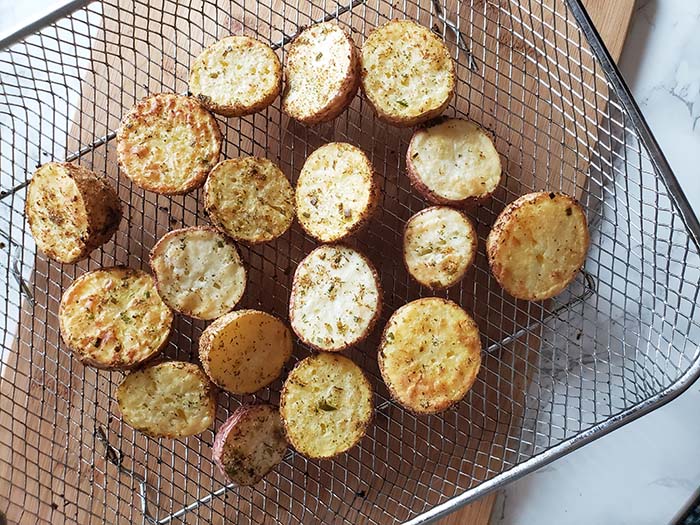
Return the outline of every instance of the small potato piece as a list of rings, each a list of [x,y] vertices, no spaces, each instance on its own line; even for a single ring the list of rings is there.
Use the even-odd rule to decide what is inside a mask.
[[[286,85],[282,98],[282,109],[289,117],[306,124],[316,124],[331,120],[340,114],[350,104],[356,93],[359,86],[359,62],[357,50],[351,37],[338,24],[331,22],[325,22],[308,27],[291,43],[287,54],[285,71]]]
[[[585,262],[590,240],[586,217],[582,208],[574,198],[563,193],[537,192],[522,196],[507,206],[498,217],[487,239],[487,255],[492,272],[499,284],[512,296],[519,299],[538,301],[551,298],[563,291],[574,279]]]
[[[189,90],[205,107],[214,112],[229,117],[236,117],[250,114],[260,111],[271,104],[280,93],[282,82],[282,69],[279,59],[270,46],[248,36],[230,36],[217,41],[205,49],[195,60],[190,71]]]
[[[115,190],[106,178],[86,168],[70,163],[49,162],[41,166],[34,174],[28,188],[25,206],[27,219],[38,248],[49,257],[61,263],[73,263],[89,256],[92,251],[108,241],[117,230],[122,217],[122,207]]]
[[[361,369],[349,359],[339,354],[320,353],[302,360],[290,373],[284,385],[281,395],[280,411],[288,440],[298,452],[310,458],[332,458],[348,450],[357,444],[365,434],[373,415],[373,394],[370,384]]]
[[[463,213],[451,208],[439,206],[425,209],[412,216],[406,224],[403,241],[403,253],[407,270],[421,284],[433,289],[442,289],[452,286],[461,280],[474,259],[477,247],[477,235],[471,222]]]
[[[245,405],[237,409],[226,421],[217,432],[212,449],[214,462],[228,479],[239,486],[251,486],[257,483],[277,465],[282,461],[288,445],[278,408],[268,404],[259,404],[255,405]]]
[[[376,270],[365,256],[351,248],[340,245],[324,245],[315,249],[300,262],[294,275],[290,300],[290,322],[293,330],[304,343],[318,350],[341,351],[364,340],[372,330],[381,311],[381,288]]]
[[[153,271],[159,293],[167,305],[178,312],[198,319],[209,320],[217,318],[234,308],[243,295],[246,284],[246,271],[237,248],[233,242],[214,228],[204,227],[192,227],[171,231],[161,238],[151,251],[150,258],[150,265]]]
[[[441,114],[449,104],[455,90],[455,74],[453,61],[444,42],[427,28],[410,20],[393,20],[374,30],[365,41],[360,54],[362,86],[367,97],[380,119],[398,127],[408,127],[417,125]]]
[[[245,157],[225,160],[214,167],[205,186],[205,207],[213,224],[235,240],[249,244],[256,244],[270,241],[284,234],[291,226],[294,216],[294,193],[289,181],[282,171],[269,159],[255,157]]]
[[[368,221],[376,209],[380,194],[372,166],[363,151],[348,143],[329,143],[315,150],[307,159],[301,171],[297,184],[295,196],[298,219],[303,229],[310,235],[322,242],[333,242],[345,239],[363,227]]]
[[[420,194],[433,203],[458,206],[466,205],[484,200],[494,192],[500,182],[502,170],[500,158],[491,139],[486,132],[473,122],[460,119],[444,119],[416,131],[409,144],[406,160],[408,174],[413,185]]]
[[[142,368],[129,374],[118,387],[116,394],[117,402],[125,422],[135,429],[151,437],[178,438],[199,434],[210,427],[215,418],[216,408],[216,397],[215,390],[202,370],[196,364],[178,361],[165,361]]]
[[[478,327],[470,316],[454,302],[440,298],[430,297],[413,301],[396,310],[386,325],[379,348],[378,358],[381,374],[394,399],[409,410],[422,414],[431,414],[443,411],[464,397],[475,381],[481,362],[481,345]]]
[[[222,141],[221,132],[215,119],[197,100],[191,97],[163,93],[151,96],[137,103],[123,119],[117,134],[117,151],[120,168],[137,186],[157,193],[169,195],[183,194],[201,186],[219,157]]]
[[[72,283],[64,293],[59,308],[60,331],[64,341],[84,364],[106,369],[125,369],[132,368],[154,356],[167,344],[173,318],[172,312],[158,295],[153,278],[143,271],[122,267],[113,267],[88,272]]]
[[[202,364],[206,373],[216,385],[234,394],[243,394],[252,393],[268,385],[280,375],[293,350],[293,344],[290,330],[282,321],[267,313],[255,310],[238,310],[222,316],[206,328],[200,339],[199,353]]]

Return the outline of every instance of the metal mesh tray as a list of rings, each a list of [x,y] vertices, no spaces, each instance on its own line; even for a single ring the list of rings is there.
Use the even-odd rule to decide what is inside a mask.
[[[366,523],[426,522],[651,410],[683,391],[699,375],[700,226],[579,1],[479,0],[455,2],[360,0],[106,0],[94,2],[74,1],[0,42],[0,268],[7,284],[0,300],[1,360],[0,393],[0,506],[11,522],[32,523]],[[312,461],[290,452],[281,466],[254,488],[227,488],[211,461],[212,430],[185,440],[150,440],[115,418],[114,390],[123,375],[82,367],[60,341],[56,313],[62,290],[84,271],[118,263],[143,268],[150,246],[171,227],[206,223],[199,193],[168,198],[139,190],[118,172],[113,137],[123,112],[149,92],[186,92],[187,67],[205,44],[241,30],[273,44],[283,59],[286,45],[303,26],[331,18],[351,29],[357,44],[378,24],[403,16],[419,20],[445,39],[457,62],[458,90],[447,114],[471,118],[492,132],[504,166],[504,182],[491,201],[471,211],[481,243],[476,263],[462,284],[444,293],[473,313],[482,331],[485,353],[479,379],[465,401],[443,415],[418,418],[392,403],[376,369],[376,332],[366,343],[347,352],[371,377],[378,399],[376,420],[359,446],[333,461]],[[361,95],[347,112],[330,124],[306,128],[283,117],[278,101],[262,113],[239,119],[218,119],[225,136],[225,157],[258,154],[274,159],[294,181],[308,152],[332,139],[353,142],[367,151],[382,180],[382,212],[355,242],[378,266],[386,303],[380,325],[403,303],[429,293],[411,282],[400,261],[400,232],[407,217],[427,205],[409,188],[403,158],[411,131],[394,129],[377,121]],[[504,205],[527,191],[563,190],[576,195],[587,209],[593,240],[585,271],[563,296],[544,304],[515,301],[501,291],[489,273],[482,246],[491,224]],[[108,174],[115,182],[127,212],[116,238],[79,265],[56,265],[35,251],[23,214],[24,189],[37,164],[67,158]],[[262,308],[286,319],[291,271],[314,245],[297,227],[275,242],[241,251],[251,271],[244,306]],[[203,323],[179,317],[166,356],[194,360]],[[277,402],[280,380],[254,397],[220,396],[216,428],[238,404],[255,399]],[[295,361],[309,353],[298,344]]]

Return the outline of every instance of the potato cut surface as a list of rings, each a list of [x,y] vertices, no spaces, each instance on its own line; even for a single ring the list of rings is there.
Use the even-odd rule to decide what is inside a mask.
[[[322,242],[333,242],[346,238],[365,224],[374,212],[379,198],[379,188],[375,180],[372,166],[364,153],[357,147],[344,143],[329,143],[315,150],[307,159],[302,169],[298,180],[295,194],[298,220],[307,233]]]
[[[347,107],[356,93],[359,85],[359,63],[356,48],[350,36],[338,24],[331,22],[326,22],[311,26],[302,32],[289,46],[285,67],[286,85],[282,100],[282,108],[290,117],[308,124],[320,123],[334,118]]]
[[[207,377],[196,364],[178,361],[167,361],[144,367],[129,374],[118,387],[116,395],[119,408],[126,423],[147,435],[153,437],[178,438],[198,434],[210,427],[215,418],[216,406],[216,396],[213,388]]]
[[[407,164],[409,175],[418,191],[431,201],[440,204],[462,204],[472,200],[481,199],[491,194],[499,184],[501,176],[501,162],[492,140],[486,132],[473,122],[460,119],[447,119],[438,123],[416,131],[409,145],[407,156]]]
[[[201,186],[218,159],[222,141],[221,133],[213,116],[195,98],[171,94],[156,94],[137,103],[123,119],[117,134],[117,148],[119,163],[122,170],[135,184],[147,190],[163,194],[183,194]]]
[[[381,310],[381,290],[376,271],[369,261],[358,251],[341,245],[324,245],[313,250],[298,266],[294,276],[290,301],[290,320],[292,328],[302,341],[318,350],[339,351],[363,340],[370,333]]]
[[[225,476],[232,482],[240,486],[251,486],[258,482],[277,465],[283,460],[284,454],[288,446],[278,408],[267,404],[245,405],[235,411],[218,431],[212,448],[214,461]]]
[[[272,103],[281,90],[282,76],[282,69],[279,59],[270,46],[247,36],[232,36],[221,39],[209,46],[197,57],[192,66],[189,81],[190,92],[206,107],[212,111],[230,117],[246,115],[259,111]]]
[[[477,236],[471,221],[462,213],[454,209],[446,207],[430,207],[419,212],[409,219],[404,232],[403,247],[405,263],[409,272],[419,283],[434,289],[442,289],[453,285],[460,281],[475,257],[477,244]]]
[[[245,157],[222,161],[212,170],[205,187],[205,206],[213,223],[233,239],[250,244],[255,244],[270,241],[284,234],[291,226],[294,216],[294,192],[288,179],[273,162],[264,158]]]
[[[173,309],[186,315],[200,319],[209,320],[217,318],[234,308],[243,295],[246,284],[246,271],[235,244],[224,235],[213,228],[201,227],[193,227],[171,231],[159,240],[151,252],[150,264],[155,276],[158,290],[164,301]]]
[[[551,298],[565,289],[574,279],[585,262],[590,240],[586,217],[583,210],[576,200],[566,194],[550,192],[538,192],[523,196],[508,205],[499,216],[487,238],[487,253],[492,272],[503,288],[512,296],[520,299],[537,301]]]
[[[153,278],[148,274],[139,270],[122,267],[115,267],[92,271],[80,277],[64,292],[59,309],[60,330],[63,340],[85,364],[103,368],[130,368],[157,354],[167,343],[174,315],[157,293]]]
[[[401,404],[413,412],[429,414],[443,411],[464,397],[474,382],[480,367],[481,342],[478,328],[472,318],[454,302],[439,298],[422,298],[409,303],[400,308],[392,315],[385,328],[379,350],[378,358],[382,376],[393,397]]]
[[[297,451],[310,458],[331,458],[348,450],[357,444],[364,435],[372,417],[373,411],[373,394],[370,385],[361,369],[349,359],[337,354],[321,353],[302,360],[289,375],[282,390],[280,410],[288,439]]]
[[[447,106],[452,98],[455,86],[454,64],[448,50],[443,41],[427,28],[409,20],[393,20],[371,32],[361,49],[362,86],[365,93],[380,118],[398,126],[413,126],[439,115]]]
[[[237,394],[253,393],[274,381],[279,376],[293,349],[291,332],[284,323],[272,315],[256,310],[238,310],[225,315],[212,323],[203,333],[200,339],[199,353],[204,370],[214,383],[225,390]]]
[[[114,189],[105,177],[75,164],[50,162],[41,166],[34,174],[28,188],[25,206],[28,223],[38,248],[49,257],[63,263],[72,263],[89,256],[91,251],[108,241],[117,229],[121,220],[122,214],[121,204]]]

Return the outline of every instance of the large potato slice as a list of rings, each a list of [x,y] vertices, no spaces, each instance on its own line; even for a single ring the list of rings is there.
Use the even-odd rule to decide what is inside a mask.
[[[421,284],[433,289],[441,289],[449,287],[460,281],[474,260],[477,247],[477,234],[470,220],[463,213],[451,208],[438,206],[422,210],[410,218],[406,225],[403,240],[403,253],[407,270]]]
[[[25,208],[28,223],[38,248],[49,257],[62,263],[72,263],[85,258],[95,249],[108,241],[118,228],[122,215],[122,207],[115,190],[105,177],[83,167],[70,163],[49,162],[41,166],[34,174],[28,187]]]
[[[217,41],[205,49],[195,60],[190,71],[189,84],[190,92],[206,107],[213,112],[229,117],[243,116],[262,110],[273,102],[281,90],[282,78],[282,69],[279,59],[270,46],[248,36],[230,36]]]
[[[373,413],[373,395],[371,387],[362,370],[348,358],[338,354],[321,353],[304,359],[296,366],[289,375],[282,390],[280,410],[287,437],[297,451],[310,458],[331,458],[348,450],[357,444],[365,434]]]
[[[283,460],[284,454],[288,446],[278,408],[269,404],[243,405],[231,415],[217,432],[212,449],[214,461],[225,476],[232,482],[240,486],[251,486],[258,482],[277,465]]]
[[[200,338],[199,355],[205,371],[214,383],[227,391],[238,394],[253,393],[274,381],[281,373],[293,350],[292,334],[284,323],[272,315],[256,310],[238,310],[222,316],[207,327]]]
[[[125,369],[134,367],[157,354],[167,343],[173,319],[172,312],[158,295],[153,278],[143,271],[122,267],[114,267],[89,272],[79,278],[64,292],[59,309],[59,319],[62,338],[84,364],[107,369]]]
[[[522,196],[507,206],[500,214],[487,238],[487,254],[492,272],[498,282],[512,296],[520,299],[538,301],[553,297],[565,289],[575,278],[585,261],[589,245],[589,232],[584,211],[575,199],[565,194],[550,192],[538,192]]]
[[[414,412],[424,414],[436,413],[445,410],[465,396],[475,381],[481,362],[481,345],[478,327],[470,316],[453,301],[432,297],[419,299],[409,303],[396,310],[386,325],[379,348],[378,359],[382,376],[391,394],[401,405]]]
[[[173,309],[186,315],[200,319],[209,320],[217,318],[234,308],[243,295],[246,284],[246,271],[235,244],[224,235],[213,228],[203,227],[192,227],[170,231],[156,243],[150,254],[150,264],[156,280],[156,285],[163,300]]]
[[[460,119],[444,119],[415,132],[409,144],[406,158],[408,174],[414,187],[429,201],[438,204],[462,206],[484,200],[494,192],[500,181],[502,171],[500,157],[489,135],[475,123]]]
[[[375,268],[364,255],[351,248],[340,245],[324,245],[315,249],[300,262],[294,275],[290,300],[290,322],[293,330],[303,342],[318,350],[339,351],[363,341],[369,334],[381,312],[381,288]]]
[[[215,418],[216,406],[216,395],[213,387],[206,376],[196,364],[177,361],[167,361],[144,367],[129,374],[118,387],[116,394],[117,403],[125,422],[134,428],[151,437],[178,438],[198,434],[210,427]]]
[[[396,126],[405,127],[413,126],[440,115],[450,103],[455,87],[455,74],[453,62],[445,43],[427,28],[409,20],[393,20],[374,30],[365,41],[360,53],[362,85],[364,92],[380,119]]]
[[[147,190],[169,195],[186,193],[202,185],[210,171],[218,159],[222,142],[221,132],[214,117],[194,98],[172,94],[156,94],[137,103],[124,117],[117,134],[117,152],[121,170],[137,185]]]
[[[322,242],[335,242],[346,238],[361,229],[368,221],[376,209],[380,194],[372,166],[363,151],[348,143],[329,143],[319,148],[309,155],[299,175],[295,195],[298,219],[303,229],[310,235]]]
[[[359,86],[359,64],[357,51],[351,37],[339,26],[333,22],[326,22],[311,26],[303,31],[291,43],[287,52],[285,72],[286,85],[282,98],[282,110],[292,118],[306,124],[315,124],[331,120],[337,116],[350,104],[356,93]]]
[[[249,244],[256,244],[270,241],[284,234],[291,226],[294,216],[294,193],[289,181],[282,171],[269,159],[255,157],[246,157],[222,161],[212,171],[205,186],[205,206],[211,220],[218,228],[234,239]]]

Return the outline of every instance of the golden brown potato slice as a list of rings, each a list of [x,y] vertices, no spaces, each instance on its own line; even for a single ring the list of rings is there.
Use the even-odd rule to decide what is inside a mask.
[[[280,410],[287,437],[297,451],[310,458],[331,458],[348,450],[357,444],[365,434],[373,416],[373,395],[371,387],[362,370],[348,358],[338,354],[321,353],[305,359],[298,364],[289,375],[282,389]]]
[[[449,104],[455,90],[455,74],[453,61],[444,42],[427,28],[410,20],[392,20],[371,32],[362,47],[360,55],[362,84],[364,92],[380,119],[396,126],[405,127],[415,126],[441,114]]]
[[[221,316],[234,308],[243,295],[246,285],[246,271],[235,244],[216,229],[208,227],[192,227],[170,231],[159,240],[151,251],[150,264],[153,271],[159,293],[168,306],[181,313],[199,319],[210,320]]]
[[[586,217],[582,208],[575,199],[563,193],[539,192],[525,195],[512,202],[500,214],[487,238],[487,254],[493,274],[502,287],[512,296],[520,299],[538,301],[553,297],[565,289],[575,278],[585,261],[589,245],[589,234]]]
[[[290,300],[290,322],[293,330],[303,342],[318,350],[341,351],[364,340],[372,330],[381,311],[381,288],[376,270],[366,257],[354,249],[340,245],[324,245],[315,249],[300,262],[294,275]]]
[[[406,225],[403,240],[403,250],[405,265],[410,274],[421,284],[433,289],[442,289],[452,286],[461,280],[474,260],[477,247],[477,234],[471,222],[463,213],[449,207],[437,206],[422,210],[410,218]]]
[[[410,142],[406,158],[408,174],[413,185],[420,194],[433,203],[460,206],[476,203],[485,199],[493,193],[499,184],[502,170],[500,158],[490,137],[486,132],[473,122],[460,119],[444,119],[416,131]]]
[[[322,242],[335,242],[346,238],[358,231],[368,222],[376,209],[379,200],[380,192],[372,166],[363,151],[352,145],[345,143],[329,143],[319,148],[309,155],[299,175],[295,195],[298,221],[307,233]]]
[[[217,432],[212,449],[214,462],[228,479],[239,486],[251,486],[258,482],[283,460],[284,454],[288,446],[278,408],[268,404],[259,404],[255,405],[245,405],[239,408],[231,415]]]
[[[196,364],[178,361],[167,361],[144,367],[129,374],[118,387],[116,394],[117,402],[124,421],[132,427],[151,437],[178,438],[198,434],[210,427],[215,418],[216,408],[216,398],[215,389],[201,369]]]
[[[205,207],[213,224],[235,240],[251,244],[256,244],[270,241],[284,234],[291,226],[294,216],[294,193],[289,181],[282,171],[269,159],[254,157],[244,157],[220,162],[212,171],[205,186]]]
[[[230,36],[217,41],[205,49],[195,60],[190,71],[189,86],[190,92],[206,107],[213,112],[229,117],[243,116],[260,111],[271,104],[280,93],[282,81],[282,69],[279,59],[270,46],[248,36]]]
[[[108,241],[118,228],[122,215],[122,207],[115,190],[105,177],[83,167],[70,163],[49,162],[41,166],[34,174],[28,187],[25,208],[28,223],[38,248],[49,257],[61,263],[72,263],[85,258],[95,249]]]
[[[59,309],[59,319],[62,338],[84,364],[106,369],[125,369],[134,367],[157,354],[167,343],[174,315],[157,293],[153,278],[143,271],[122,267],[113,267],[88,272],[73,282],[63,294]]]
[[[202,364],[206,373],[216,385],[232,393],[239,394],[253,393],[274,381],[281,373],[284,365],[292,354],[293,346],[291,332],[283,322],[268,313],[255,310],[238,310],[225,315],[209,325],[200,338],[199,353]]]
[[[288,49],[285,69],[286,85],[282,99],[282,110],[292,118],[306,124],[316,124],[331,120],[337,116],[350,104],[356,93],[359,86],[359,62],[356,48],[349,34],[334,22],[324,22],[307,28],[293,40]]]
[[[117,151],[120,168],[135,184],[147,190],[166,195],[183,194],[201,186],[218,159],[222,142],[221,132],[215,119],[197,100],[191,97],[163,93],[151,96],[137,103],[123,119],[117,134]]]
[[[432,297],[415,300],[396,310],[386,325],[379,348],[378,359],[382,376],[391,394],[401,405],[414,412],[424,414],[436,413],[445,410],[465,396],[475,381],[481,362],[481,346],[479,330],[472,318],[457,304],[448,300]]]

